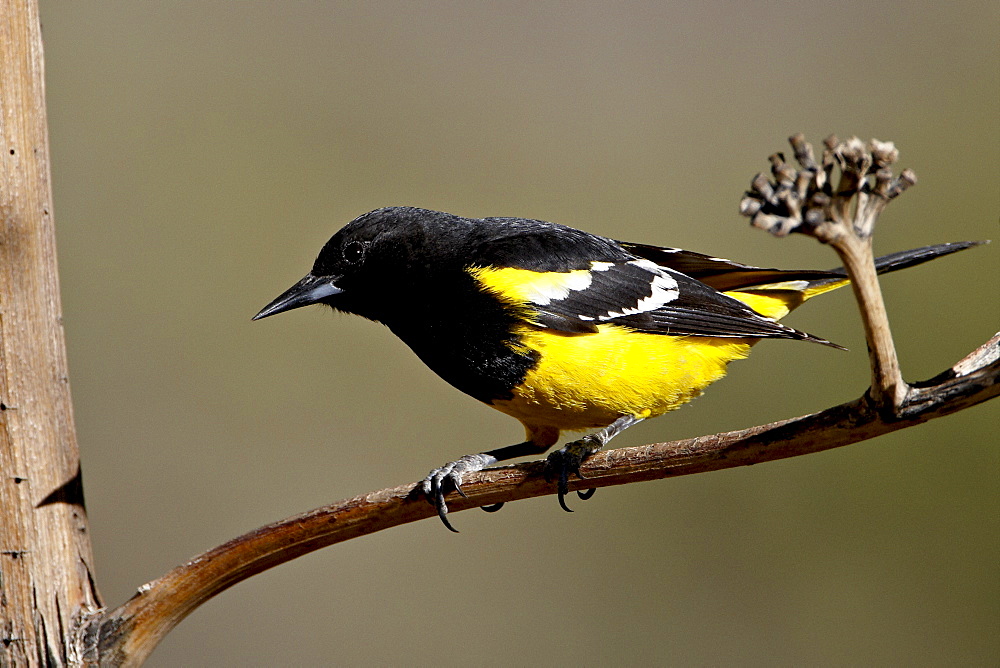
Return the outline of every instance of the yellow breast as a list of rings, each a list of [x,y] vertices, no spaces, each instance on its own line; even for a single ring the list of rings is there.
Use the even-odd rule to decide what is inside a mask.
[[[493,402],[493,407],[530,425],[554,427],[563,430],[579,430],[606,426],[623,414],[653,417],[675,409],[699,395],[707,385],[724,376],[728,362],[748,356],[752,339],[672,336],[640,333],[613,325],[600,325],[597,334],[565,334],[524,324],[517,333],[525,347],[540,354],[540,361],[527,375],[523,384],[515,389],[513,399]]]

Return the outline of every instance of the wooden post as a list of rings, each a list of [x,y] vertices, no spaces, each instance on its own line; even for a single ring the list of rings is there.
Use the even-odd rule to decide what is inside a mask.
[[[79,460],[68,381],[56,260],[44,87],[44,69],[39,14],[36,0],[0,0],[0,666],[56,666],[79,663],[76,634],[82,615],[98,608],[99,600],[92,574],[92,556],[88,523],[83,504]]]

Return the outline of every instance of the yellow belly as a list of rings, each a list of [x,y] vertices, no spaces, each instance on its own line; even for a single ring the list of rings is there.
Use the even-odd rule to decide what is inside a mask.
[[[614,325],[601,325],[597,334],[564,334],[527,325],[518,332],[525,348],[540,352],[540,363],[527,374],[524,384],[515,389],[513,399],[493,402],[495,408],[520,420],[528,427],[554,427],[561,430],[581,430],[606,426],[622,415],[653,417],[675,409],[702,393],[705,387],[724,376],[728,362],[748,356],[753,339],[690,337],[637,333]]]

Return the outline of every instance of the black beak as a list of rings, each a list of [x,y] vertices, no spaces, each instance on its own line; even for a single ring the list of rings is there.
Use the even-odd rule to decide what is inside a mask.
[[[256,320],[287,311],[320,302],[325,299],[343,292],[343,290],[335,285],[334,278],[327,276],[317,277],[309,274],[262,309],[252,320]]]

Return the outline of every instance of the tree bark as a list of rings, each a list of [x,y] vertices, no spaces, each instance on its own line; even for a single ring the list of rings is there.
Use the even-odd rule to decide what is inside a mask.
[[[79,662],[75,630],[83,616],[99,608],[100,603],[92,575],[92,556],[89,529],[83,504],[79,459],[70,396],[57,272],[44,89],[44,70],[38,9],[36,1],[0,0],[0,273],[0,666],[58,666]]]

